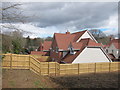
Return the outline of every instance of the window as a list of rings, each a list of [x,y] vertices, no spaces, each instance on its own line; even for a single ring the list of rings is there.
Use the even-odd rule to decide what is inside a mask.
[[[74,54],[74,51],[72,47],[70,49],[70,54]]]
[[[114,53],[114,50],[112,50],[112,53]]]
[[[57,46],[56,49],[56,53],[58,53],[59,48]]]

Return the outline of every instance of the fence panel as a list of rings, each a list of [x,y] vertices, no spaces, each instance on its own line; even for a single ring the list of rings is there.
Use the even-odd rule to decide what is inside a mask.
[[[48,74],[50,75],[54,75],[55,77],[56,73],[56,62],[49,62],[48,65],[49,63],[48,67],[49,71],[48,69]]]
[[[37,74],[42,75],[57,75],[55,76],[62,75],[73,75],[77,74],[78,75],[84,73],[93,73],[106,72],[119,71],[120,69],[119,67],[120,63],[120,62],[110,62],[94,63],[87,63],[71,64],[60,64],[56,62],[41,62],[37,60],[37,59],[33,57],[28,55],[24,55],[10,54],[4,54],[3,56],[4,58],[2,60],[2,64],[3,68],[10,69],[29,69]]]
[[[86,73],[88,73],[88,63],[80,63],[79,66],[79,74]]]
[[[48,75],[48,71],[49,73],[48,69],[49,70],[48,68],[49,62],[42,62],[40,63],[41,75]]]
[[[10,56],[12,56],[12,69],[29,69],[29,55],[18,55],[14,54]]]
[[[110,63],[108,62],[104,62],[100,63],[96,63],[96,73],[99,72],[109,72],[110,70]]]
[[[29,64],[30,71],[31,70],[37,74],[40,75],[41,73],[40,66],[40,62],[35,59],[34,57],[30,57],[30,63],[29,61],[30,66]]]
[[[9,54],[5,55],[2,55],[3,59],[2,60],[2,64],[3,68],[8,69],[10,69],[11,61],[11,55]]]
[[[110,63],[110,71],[115,71],[119,70],[120,62],[114,62]]]
[[[71,69],[70,74],[79,74],[79,69],[78,71],[79,64],[71,64]]]
[[[60,64],[60,75],[69,75],[78,74],[78,64]]]

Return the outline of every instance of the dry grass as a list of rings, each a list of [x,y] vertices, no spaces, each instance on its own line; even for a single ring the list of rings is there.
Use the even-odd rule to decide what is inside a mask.
[[[39,76],[32,72],[33,71],[27,70],[11,70],[3,69],[2,87],[5,88],[118,88],[118,74],[119,76],[118,72],[105,73],[93,74],[86,74],[70,76],[56,76],[58,77],[54,76],[49,77],[47,76]]]
[[[9,70],[5,69],[3,70],[2,81],[2,87],[5,88],[54,88],[51,86],[54,86],[52,82],[51,82],[47,76],[39,76],[32,72],[33,71],[27,70]]]

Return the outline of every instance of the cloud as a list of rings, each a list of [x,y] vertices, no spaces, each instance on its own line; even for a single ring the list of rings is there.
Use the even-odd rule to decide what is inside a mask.
[[[36,26],[35,24],[28,23],[26,24],[14,24],[15,26],[19,26],[19,30],[20,29],[27,32],[29,33],[23,33],[24,38],[25,37],[30,36],[30,38],[32,38],[37,37],[35,38],[40,37],[46,37],[51,36],[55,33],[54,32],[58,33],[58,31],[55,27],[51,27],[41,28]]]
[[[116,2],[32,2],[29,3],[22,3],[21,9],[23,10],[23,15],[28,16],[30,17],[26,18],[27,22],[28,21],[27,23],[23,25],[21,23],[20,27],[23,29],[28,28],[25,30],[29,31],[33,31],[33,29],[35,34],[35,31],[37,35],[37,31],[40,35],[38,36],[45,35],[50,35],[54,33],[55,32],[64,32],[67,30],[74,32],[74,31],[83,29],[88,28],[110,28],[109,31],[105,31],[105,33],[110,33],[113,29],[114,27],[114,30],[118,30],[117,29],[118,20],[117,22],[118,8],[118,3]],[[18,23],[20,22],[15,22]]]
[[[116,13],[117,13],[117,3],[113,3],[109,2],[105,3],[106,2],[102,3],[103,2],[97,3],[90,2],[86,3],[56,3],[52,2],[54,3],[29,3],[27,4],[25,9],[24,12],[26,15],[35,15],[35,17],[29,18],[29,21],[34,22],[39,22],[39,27],[45,27],[52,26],[63,25],[67,27],[72,25],[79,29],[82,28],[90,28],[99,27],[105,24],[105,21],[109,19],[110,16]]]

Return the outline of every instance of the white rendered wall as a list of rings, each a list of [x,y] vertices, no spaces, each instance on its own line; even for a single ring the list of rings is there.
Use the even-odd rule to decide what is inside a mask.
[[[86,47],[77,57],[72,63],[89,63],[102,62],[111,62],[109,60],[106,56],[101,49],[102,48],[88,48]]]
[[[93,38],[89,35],[87,31],[76,41],[78,42],[82,39],[89,38],[93,40]]]

